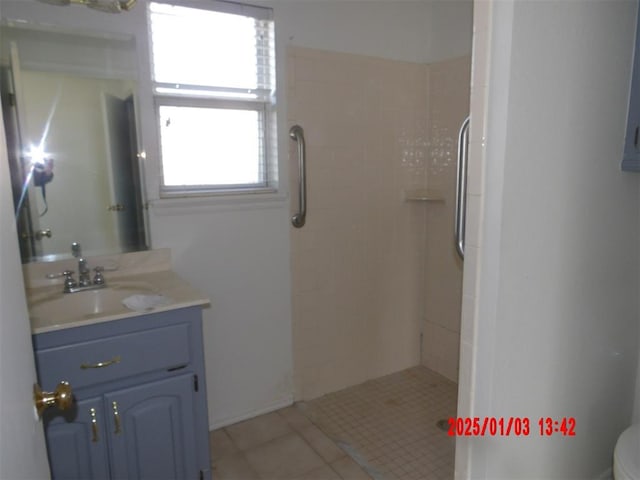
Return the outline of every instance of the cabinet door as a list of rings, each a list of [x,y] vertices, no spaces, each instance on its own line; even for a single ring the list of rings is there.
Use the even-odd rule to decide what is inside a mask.
[[[110,432],[111,457],[113,477],[119,479],[159,480],[164,479],[197,479],[199,475],[196,454],[194,404],[194,375],[189,374],[170,378],[122,390],[105,395],[105,408],[109,409],[108,421]]]
[[[101,398],[92,398],[78,401],[70,412],[61,412],[49,409],[44,417],[47,448],[53,480],[72,479],[109,479],[107,439]]]

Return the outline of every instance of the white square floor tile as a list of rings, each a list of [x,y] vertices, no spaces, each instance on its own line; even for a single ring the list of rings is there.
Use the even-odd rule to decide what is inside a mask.
[[[414,479],[424,480],[453,478],[455,439],[435,426],[438,420],[456,416],[457,385],[444,377],[424,367],[419,366],[348,388],[299,405],[298,408],[377,480]]]

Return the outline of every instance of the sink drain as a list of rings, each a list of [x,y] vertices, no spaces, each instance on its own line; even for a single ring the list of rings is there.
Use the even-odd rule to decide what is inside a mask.
[[[449,423],[447,419],[441,419],[436,422],[436,426],[441,430],[447,432],[448,432],[449,428]]]

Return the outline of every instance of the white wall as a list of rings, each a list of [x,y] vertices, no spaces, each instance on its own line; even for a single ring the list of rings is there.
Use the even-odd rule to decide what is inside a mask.
[[[472,26],[472,2],[468,0],[433,0],[407,1],[389,0],[373,1],[351,0],[258,0],[257,3],[274,8],[278,40],[282,44],[287,43],[298,46],[332,51],[380,57],[388,59],[421,63],[431,63],[470,54]]]
[[[631,421],[638,354],[638,176],[620,171],[637,3],[631,2],[493,2],[490,81],[486,139],[484,217],[478,257],[465,264],[465,294],[479,296],[471,326],[475,354],[464,388],[470,391],[471,405],[461,415],[531,418],[532,432],[527,438],[484,437],[458,443],[471,449],[471,463],[465,478],[595,478],[610,468],[616,438]],[[576,437],[541,437],[537,424],[538,417],[576,418]],[[478,269],[477,281],[469,279]]]
[[[206,208],[197,213],[191,208],[168,209],[153,208],[151,218],[153,248],[171,247],[174,270],[210,296],[212,305],[204,311],[204,338],[210,422],[212,426],[229,423],[292,402],[292,386],[289,262],[288,239],[288,205],[282,199],[262,208],[256,205]]]

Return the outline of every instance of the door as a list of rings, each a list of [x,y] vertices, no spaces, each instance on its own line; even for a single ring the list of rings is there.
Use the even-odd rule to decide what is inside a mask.
[[[0,409],[3,417],[0,423],[0,479],[41,479],[50,478],[42,426],[35,413],[33,398],[33,386],[36,381],[36,375],[22,274],[11,190],[5,134],[3,122],[0,122],[0,327]]]
[[[133,100],[131,96],[124,100],[109,94],[104,93],[103,98],[107,152],[110,164],[112,199],[112,204],[109,208],[111,214],[116,216],[114,224],[118,232],[118,239],[124,251],[131,251],[136,250],[144,245],[144,239],[139,228],[142,212],[142,207],[140,197],[140,181],[137,161],[135,141],[136,136]]]
[[[25,155],[26,147],[23,136],[27,132],[25,116],[26,112],[23,97],[20,60],[16,43],[11,42],[10,47],[10,65],[3,70],[0,84],[4,114],[5,126],[5,139],[10,170],[14,204],[19,228],[19,244],[23,261],[27,261],[42,254],[42,236],[36,235],[40,230],[39,216],[36,207],[36,189],[31,185],[32,171],[31,159]]]
[[[105,396],[105,407],[108,412],[108,428],[110,432],[112,470],[114,478],[143,480],[178,479],[184,480],[197,479],[199,473],[196,452],[194,405],[194,374],[186,374],[118,391]]]

